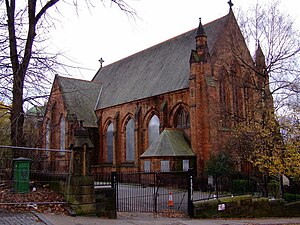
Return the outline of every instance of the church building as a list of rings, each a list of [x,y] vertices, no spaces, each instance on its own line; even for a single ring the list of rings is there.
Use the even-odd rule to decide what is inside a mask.
[[[261,93],[250,86],[253,82],[258,83],[262,78],[258,76],[252,68],[261,68],[264,64],[264,57],[259,47],[257,51],[260,58],[253,59],[247,47],[231,7],[229,13],[222,17],[204,25],[200,21],[198,27],[99,69],[91,81],[56,76],[52,88],[43,123],[44,139],[44,147],[55,149],[67,149],[74,140],[74,131],[82,121],[83,127],[89,131],[90,138],[94,146],[92,154],[92,172],[101,172],[119,171],[123,172],[166,171],[180,171],[192,168],[199,174],[203,173],[204,166],[211,153],[216,153],[224,148],[225,144],[232,134],[231,130],[238,123],[246,123],[253,115],[252,109],[257,107]]]

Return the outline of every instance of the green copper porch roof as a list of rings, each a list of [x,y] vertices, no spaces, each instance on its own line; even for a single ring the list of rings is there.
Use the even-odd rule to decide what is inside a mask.
[[[165,129],[160,135],[157,141],[150,145],[150,147],[140,156],[141,158],[146,157],[167,157],[186,156],[195,156],[195,154],[192,150],[190,146],[184,136],[183,132],[179,130],[171,129]]]

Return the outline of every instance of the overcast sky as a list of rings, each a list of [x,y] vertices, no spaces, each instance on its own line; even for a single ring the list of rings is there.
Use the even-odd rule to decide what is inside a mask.
[[[101,57],[104,59],[104,66],[140,51],[197,27],[199,22],[199,16],[204,24],[223,16],[227,14],[229,10],[228,0],[131,0],[125,0],[130,6],[136,10],[138,17],[134,20],[129,17],[115,5],[111,5],[109,0],[106,0],[107,4],[104,7],[101,1],[89,10],[82,6],[79,10],[77,14],[73,7],[64,5],[60,10],[62,16],[59,17],[61,22],[56,24],[55,28],[51,33],[52,45],[64,52],[68,57],[77,62],[79,66],[86,68],[79,71],[73,71],[73,76],[79,78],[89,80],[93,77],[99,68],[100,64],[98,61]],[[300,0],[282,0],[282,9],[295,18],[300,31],[299,16],[296,15],[300,5]],[[255,0],[231,0],[234,4],[233,9],[236,14],[239,8],[248,8],[250,3]],[[260,2],[266,2],[270,0],[260,0]]]

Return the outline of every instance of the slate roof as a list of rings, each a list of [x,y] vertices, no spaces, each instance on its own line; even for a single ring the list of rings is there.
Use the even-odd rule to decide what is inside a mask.
[[[187,142],[184,136],[182,131],[174,129],[165,129],[160,135],[157,141],[151,144],[147,150],[140,156],[141,158],[150,157],[166,157],[191,156],[195,156],[195,154],[192,150],[190,146]]]
[[[105,66],[98,71],[92,81],[103,82],[103,90],[96,108],[101,109],[132,101],[146,98],[170,92],[187,88],[189,83],[190,66],[189,61],[191,52],[196,46],[195,38],[197,33],[197,28],[192,30],[142,51],[116,62],[109,65]],[[216,42],[219,36],[225,28],[224,28],[230,13],[225,16],[203,26],[208,39],[208,45],[210,53],[212,53]]]
[[[58,79],[58,83],[63,97],[65,106],[68,114],[75,114],[78,121],[83,120],[84,127],[97,127],[97,120],[96,116],[94,112],[95,107],[99,94],[102,85],[96,82],[82,80],[69,78],[58,76],[55,78]]]

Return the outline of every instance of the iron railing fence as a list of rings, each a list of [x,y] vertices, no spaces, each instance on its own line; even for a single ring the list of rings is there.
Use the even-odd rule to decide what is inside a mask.
[[[179,213],[188,215],[190,214],[191,192],[192,191],[191,186],[190,173],[181,171],[177,172],[159,172],[137,173],[118,173],[112,174],[112,187],[116,188],[117,204],[116,202],[118,212],[139,212],[168,213]]]
[[[215,199],[225,197],[240,195],[244,195],[249,194],[255,196],[262,195],[258,191],[256,187],[258,185],[253,180],[249,178],[245,178],[237,180],[230,176],[226,176],[219,178],[218,185],[218,191],[215,183],[209,183],[209,184],[204,180],[208,178],[199,179],[195,179],[194,183],[197,188],[193,192],[193,200],[196,201],[203,201],[211,199]],[[201,188],[198,187],[200,186]]]
[[[112,184],[111,179],[112,179],[111,175],[112,177],[111,173],[92,173],[94,174],[90,174],[93,176],[94,180],[95,187],[100,186],[111,186]]]
[[[67,191],[68,178],[70,173],[71,150],[46,149],[40,148],[19,147],[7,146],[0,146],[0,208],[8,209],[11,207],[24,207],[36,209],[45,205],[66,204],[65,200],[63,196]]]
[[[95,181],[95,185],[107,186],[111,186],[115,188],[117,196],[117,211],[122,212],[154,212],[158,213],[163,212],[189,212],[189,202],[198,201],[203,201],[236,195],[250,194],[254,196],[259,196],[253,182],[242,180],[238,182],[232,182],[235,180],[228,177],[218,184],[220,184],[220,188],[217,193],[216,189],[213,186],[209,188],[207,186],[207,180],[196,178],[192,173],[192,180],[190,177],[191,173],[184,171],[174,171],[170,172],[157,172],[139,173],[135,172],[125,173],[117,173],[113,174],[107,173],[98,173],[94,174]],[[169,204],[169,198],[173,201]],[[202,189],[198,187],[206,187]]]

